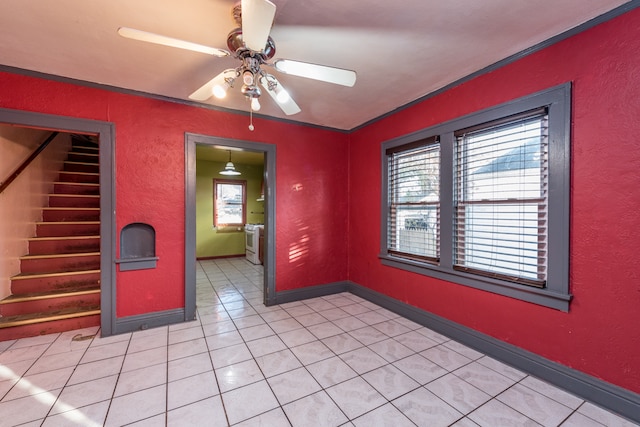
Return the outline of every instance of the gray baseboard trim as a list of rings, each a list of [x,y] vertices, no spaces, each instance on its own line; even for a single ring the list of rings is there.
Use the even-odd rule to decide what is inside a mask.
[[[142,330],[184,322],[185,320],[185,310],[182,308],[176,309],[131,316],[116,319],[115,324],[115,329],[114,333],[117,334]]]
[[[328,284],[320,285],[297,289],[277,292],[276,291],[274,304],[280,304],[318,297],[349,291],[351,283],[346,281],[341,282],[336,282]]]
[[[349,281],[344,281],[298,289],[276,292],[276,303],[279,304],[329,295],[342,292],[349,292],[420,324],[513,367],[556,386],[598,406],[616,413],[636,423],[640,423],[640,395],[545,358],[472,329],[405,303],[373,290]]]
[[[576,395],[587,401],[623,416],[635,422],[640,424],[640,395],[552,361],[538,355],[428,312],[412,306],[352,282],[348,282],[346,290],[352,293],[435,331],[507,364]]]

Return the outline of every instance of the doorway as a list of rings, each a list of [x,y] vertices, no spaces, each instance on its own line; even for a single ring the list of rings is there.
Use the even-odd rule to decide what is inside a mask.
[[[263,176],[264,188],[264,231],[263,284],[264,304],[267,306],[275,304],[275,183],[276,147],[271,144],[252,142],[186,133],[185,139],[185,275],[186,297],[185,303],[187,318],[194,318],[196,303],[196,172],[196,146],[201,145],[211,146],[223,150],[242,150],[255,153],[262,153],[264,157],[264,171]]]
[[[96,136],[100,146],[99,154],[100,216],[100,328],[102,336],[110,336],[116,331],[116,314],[115,266],[114,262],[115,256],[115,183],[114,174],[115,132],[111,123],[85,119],[6,109],[0,109],[0,123],[15,126],[38,129],[43,129],[65,133],[75,133]]]

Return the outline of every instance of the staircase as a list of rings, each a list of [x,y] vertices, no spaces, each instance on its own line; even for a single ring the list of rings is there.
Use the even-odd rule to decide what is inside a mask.
[[[43,208],[42,221],[36,223],[36,236],[29,239],[29,253],[20,259],[21,273],[11,278],[11,295],[0,302],[0,341],[65,331],[100,325],[100,216],[99,157],[98,144],[84,136],[73,136],[71,150],[49,198],[49,206]]]

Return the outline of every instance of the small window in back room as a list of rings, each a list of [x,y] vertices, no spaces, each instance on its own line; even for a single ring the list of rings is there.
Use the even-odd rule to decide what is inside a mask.
[[[230,180],[214,179],[214,227],[237,226],[241,226],[245,224],[246,220],[246,181],[242,180]]]

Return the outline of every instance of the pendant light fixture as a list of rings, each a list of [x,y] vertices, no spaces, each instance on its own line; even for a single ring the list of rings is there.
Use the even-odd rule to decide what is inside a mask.
[[[229,158],[228,162],[227,162],[224,170],[219,172],[222,175],[241,175],[241,173],[235,169],[235,167],[231,160],[231,151],[227,151],[229,152]]]

